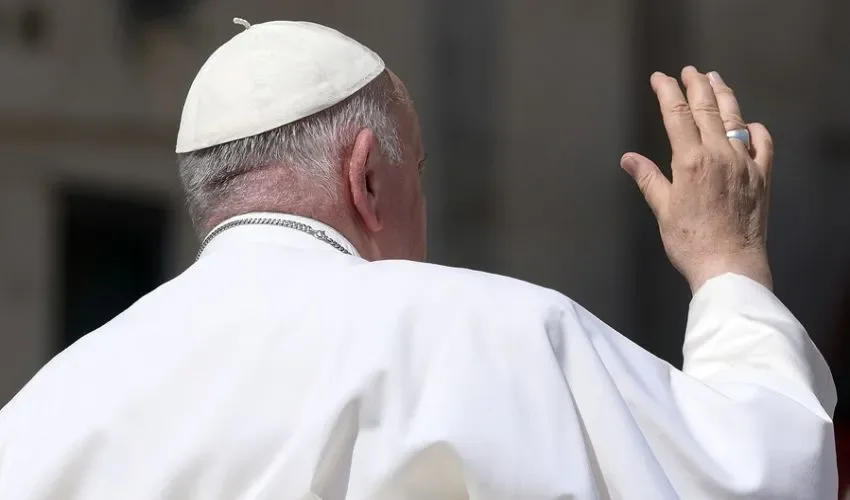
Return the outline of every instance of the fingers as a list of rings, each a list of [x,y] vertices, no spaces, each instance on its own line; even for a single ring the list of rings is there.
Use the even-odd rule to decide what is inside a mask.
[[[655,163],[643,156],[635,153],[627,153],[621,160],[621,167],[633,178],[656,217],[660,218],[666,211],[671,185],[669,181],[663,174]]]
[[[658,99],[665,127],[674,155],[678,152],[682,152],[701,143],[700,133],[695,122],[689,106],[676,80],[662,73],[654,73],[650,79],[652,87]]]
[[[687,95],[693,118],[699,129],[702,140],[708,142],[721,139],[726,140],[726,130],[723,125],[717,99],[707,76],[699,72],[692,66],[687,66],[682,71],[682,80],[687,90]]]
[[[732,89],[725,83],[719,73],[715,72],[710,72],[707,76],[715,94],[720,114],[725,130],[728,131],[739,129],[746,129],[747,127],[742,117],[741,109]],[[732,146],[740,153],[749,155],[750,151],[747,148],[746,144],[739,140],[730,140]]]
[[[725,148],[728,153],[728,144],[742,155],[753,156],[756,163],[766,172],[771,168],[773,157],[772,141],[767,130],[761,124],[745,125],[740,107],[733,91],[715,71],[707,75],[699,73],[692,65],[682,70],[682,79],[687,91],[687,100],[675,79],[661,73],[654,73],[651,78],[652,87],[657,96],[674,155],[691,152],[698,148]],[[630,154],[623,158],[622,167],[630,172],[643,190],[642,182],[654,181],[660,176],[669,185],[663,175],[651,161],[637,155]],[[751,149],[742,141],[728,139],[726,132],[737,129],[749,129],[751,137]],[[649,203],[654,193],[644,193]],[[635,166],[629,167],[626,160],[633,160]],[[650,172],[648,165],[654,167]],[[677,164],[674,160],[674,170]]]
[[[750,132],[754,158],[755,163],[767,174],[772,169],[772,165],[774,152],[773,140],[769,132],[765,126],[759,123],[753,123],[748,126]]]

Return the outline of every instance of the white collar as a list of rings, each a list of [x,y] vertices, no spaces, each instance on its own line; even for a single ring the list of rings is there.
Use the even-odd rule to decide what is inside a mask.
[[[246,224],[232,227],[222,231],[211,239],[201,253],[200,257],[213,252],[222,247],[233,243],[246,241],[268,243],[275,243],[297,248],[305,248],[338,252],[329,244],[299,230],[267,223]],[[319,221],[309,218],[286,214],[267,212],[252,212],[227,219],[212,229],[210,233],[216,232],[221,227],[240,220],[261,219],[280,221],[292,221],[307,225],[316,230],[320,230],[355,257],[361,257],[352,243],[335,229]]]

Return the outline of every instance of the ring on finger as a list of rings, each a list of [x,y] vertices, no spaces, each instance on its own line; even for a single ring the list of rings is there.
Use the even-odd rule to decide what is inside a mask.
[[[742,142],[746,147],[749,150],[751,146],[751,139],[749,130],[745,128],[740,128],[736,129],[730,130],[726,133],[728,140],[737,140]]]

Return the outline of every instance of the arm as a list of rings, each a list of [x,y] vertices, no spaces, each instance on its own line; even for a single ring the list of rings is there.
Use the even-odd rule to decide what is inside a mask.
[[[548,329],[549,338],[587,437],[588,454],[596,459],[606,489],[617,492],[645,491],[643,498],[835,499],[837,484],[833,430],[830,415],[835,402],[835,390],[826,364],[792,314],[765,287],[741,276],[729,274],[711,279],[697,292],[691,305],[685,345],[685,368],[681,372],[633,343],[578,306],[565,310],[557,327]]]
[[[750,497],[773,498],[836,498],[834,437],[830,418],[835,405],[835,391],[828,368],[801,325],[771,292],[772,280],[766,245],[769,188],[773,162],[773,143],[765,126],[745,123],[733,92],[716,73],[702,74],[690,66],[681,72],[686,96],[676,80],[658,72],[650,80],[657,96],[672,150],[672,182],[649,159],[633,153],[624,156],[623,167],[635,179],[658,220],[662,240],[671,263],[682,273],[694,292],[684,346],[684,372],[670,371],[668,409],[677,416],[669,423],[681,444],[680,455],[671,457],[661,444],[652,448],[670,470],[686,471],[677,482],[700,498]],[[643,418],[643,427],[664,435],[659,423]]]
[[[829,499],[837,497],[837,475],[834,436],[831,419],[836,403],[836,390],[828,367],[801,324],[767,288],[747,278],[736,275],[725,275],[711,280],[701,287],[692,300],[685,340],[683,375],[704,384],[716,394],[701,401],[680,392],[683,416],[710,428],[705,435],[714,437],[705,441],[706,451],[722,464],[733,465],[736,455],[750,455],[751,475],[748,496],[762,498]],[[742,465],[737,471],[729,469],[730,477],[748,470]]]
[[[709,281],[697,293],[691,303],[684,345],[684,373],[701,381],[727,385],[730,397],[735,393],[734,385],[747,380],[786,395],[825,418],[831,418],[836,404],[836,391],[830,371],[823,357],[809,338],[804,328],[779,300],[765,287],[745,277],[729,274]]]

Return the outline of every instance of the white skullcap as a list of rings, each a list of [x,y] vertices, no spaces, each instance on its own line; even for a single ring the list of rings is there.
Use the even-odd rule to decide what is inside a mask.
[[[176,153],[189,152],[260,134],[307,117],[337,104],[357,92],[384,71],[385,65],[379,56],[358,42],[332,29],[314,23],[279,21],[251,25],[240,19],[234,19],[247,28],[216,50],[200,69],[188,93],[184,106],[176,146]]]

